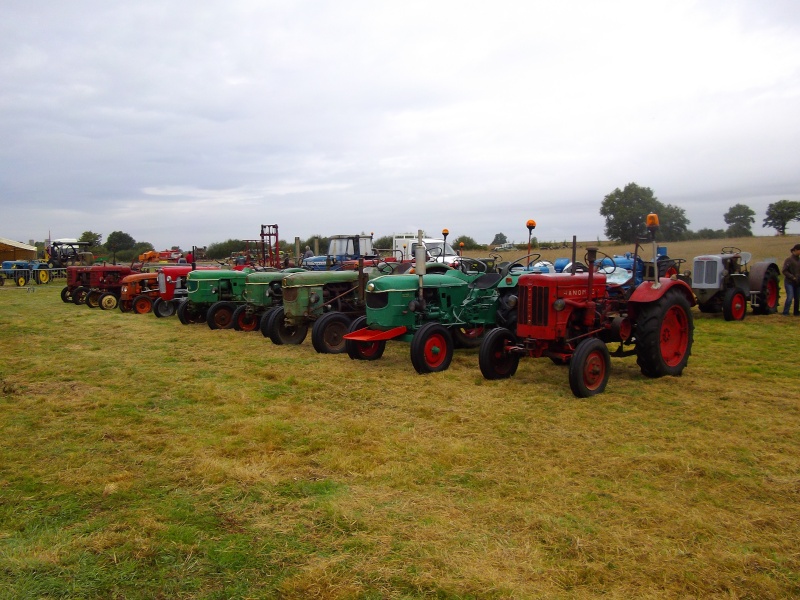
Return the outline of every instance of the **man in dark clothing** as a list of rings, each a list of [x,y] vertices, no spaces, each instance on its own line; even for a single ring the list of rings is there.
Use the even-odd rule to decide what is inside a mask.
[[[800,244],[795,244],[791,249],[791,254],[784,262],[782,270],[784,277],[784,284],[786,292],[786,299],[783,311],[784,315],[788,316],[790,304],[793,302],[794,316],[800,316]]]

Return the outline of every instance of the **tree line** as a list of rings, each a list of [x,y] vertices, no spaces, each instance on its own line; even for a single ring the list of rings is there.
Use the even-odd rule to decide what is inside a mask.
[[[702,228],[695,232],[689,229],[689,221],[683,208],[663,203],[656,198],[652,189],[629,182],[623,189],[617,188],[605,196],[601,204],[600,213],[605,219],[605,235],[608,240],[619,243],[634,243],[645,231],[646,214],[655,213],[659,216],[660,228],[657,236],[660,241],[677,241],[695,239],[711,239],[752,236],[752,226],[755,222],[756,213],[745,204],[734,204],[723,216],[727,229]],[[111,232],[104,243],[101,234],[86,230],[78,240],[88,242],[92,252],[110,261],[131,262],[141,254],[155,249],[149,242],[137,242],[130,234],[120,231]],[[773,228],[781,235],[785,235],[789,223],[800,220],[800,202],[785,199],[769,204],[763,222],[764,227]],[[211,259],[223,260],[242,251],[245,246],[244,240],[230,239],[223,242],[213,243],[203,248],[204,257]],[[322,254],[326,252],[330,241],[329,236],[314,235],[300,242],[301,254],[307,245],[313,249],[317,246]],[[463,235],[452,240],[451,244],[457,249],[474,250],[487,248],[469,236]],[[388,249],[392,247],[393,235],[376,238],[373,243],[376,249]],[[279,244],[282,251],[289,255],[295,255],[295,245],[293,241],[281,240]],[[490,248],[507,242],[507,237],[501,232],[494,236]],[[532,246],[538,246],[536,238],[531,238]],[[177,247],[171,247],[175,251],[182,251]]]

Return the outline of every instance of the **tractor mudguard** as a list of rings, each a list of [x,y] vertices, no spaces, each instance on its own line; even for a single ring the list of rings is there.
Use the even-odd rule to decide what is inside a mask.
[[[780,269],[776,263],[768,260],[753,264],[750,270],[749,277],[749,290],[761,290],[767,271],[773,270],[777,273],[780,273]]]
[[[683,281],[675,279],[659,278],[659,288],[654,288],[654,282],[650,281],[645,281],[635,289],[629,300],[631,302],[647,303],[655,301],[660,298],[669,290],[677,287],[685,296],[688,301],[690,306],[694,306],[696,302],[694,294],[689,286]]]
[[[362,342],[373,342],[390,340],[405,334],[409,330],[404,326],[399,326],[386,331],[380,330],[376,330],[368,328],[364,328],[345,334],[344,339]]]

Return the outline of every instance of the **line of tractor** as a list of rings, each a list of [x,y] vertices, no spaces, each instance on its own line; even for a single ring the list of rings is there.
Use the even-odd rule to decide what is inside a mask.
[[[379,361],[388,342],[408,343],[411,364],[418,374],[446,371],[458,348],[478,348],[479,370],[488,381],[513,377],[522,358],[546,358],[567,368],[570,387],[576,397],[589,397],[604,391],[609,378],[611,357],[635,356],[642,375],[652,378],[682,375],[692,351],[694,334],[693,305],[703,312],[721,312],[726,320],[742,320],[750,308],[756,314],[775,314],[779,300],[779,267],[772,259],[751,264],[751,255],[736,248],[694,258],[694,276],[680,270],[685,260],[672,258],[654,240],[659,226],[657,214],[647,216],[647,229],[629,254],[610,256],[591,246],[579,257],[574,239],[571,256],[548,263],[537,252],[509,262],[496,253],[483,258],[465,258],[454,252],[445,239],[426,241],[422,234],[398,237],[392,256],[381,256],[372,248],[371,236],[333,236],[328,253],[292,267],[262,253],[260,262],[230,266],[185,264],[151,266],[77,265],[67,267],[67,284],[61,292],[62,301],[137,314],[154,313],[159,319],[175,316],[182,325],[205,324],[210,328],[259,333],[276,345],[297,345],[309,337],[316,353],[345,354],[352,360]]]

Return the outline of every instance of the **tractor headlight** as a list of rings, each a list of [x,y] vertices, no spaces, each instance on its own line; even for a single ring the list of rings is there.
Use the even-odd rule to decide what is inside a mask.
[[[368,292],[372,292],[375,290],[375,286],[373,282],[371,282],[367,285],[366,289]]]
[[[518,298],[517,296],[512,294],[507,297],[506,302],[507,307],[512,309],[516,307],[517,306]]]
[[[417,300],[415,299],[414,299],[408,302],[408,309],[409,311],[414,312],[417,310],[418,306]]]
[[[315,304],[319,303],[320,299],[320,297],[316,292],[312,292],[309,296],[309,300],[310,304]]]
[[[562,298],[558,298],[553,304],[553,309],[556,311],[563,311],[566,306],[566,301]]]

